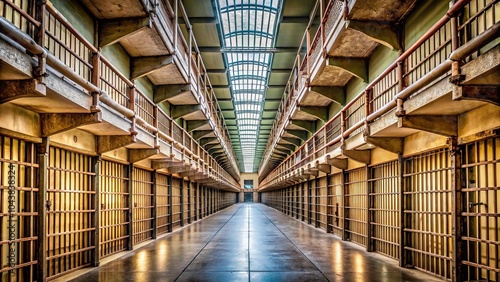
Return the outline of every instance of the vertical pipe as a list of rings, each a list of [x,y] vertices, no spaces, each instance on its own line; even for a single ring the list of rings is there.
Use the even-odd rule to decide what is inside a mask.
[[[36,43],[40,46],[45,46],[45,29],[46,23],[45,19],[46,7],[46,2],[48,1],[42,0],[36,0],[36,19],[40,24],[37,29],[35,39]],[[46,58],[41,54],[37,56],[38,61],[38,65],[34,69],[34,76],[42,83],[44,83],[46,72]]]
[[[452,199],[452,239],[453,243],[452,258],[452,281],[463,281],[464,276],[462,272],[462,267],[461,262],[463,259],[463,242],[461,238],[463,233],[463,221],[461,216],[462,208],[462,195],[461,190],[462,186],[461,165],[461,151],[457,143],[457,137],[451,137],[448,139],[449,147],[449,152],[451,160],[451,177]]]
[[[157,237],[157,179],[158,179],[156,170],[155,169],[152,173],[152,194],[152,212],[152,239],[156,239]]]
[[[173,54],[176,54],[178,49],[178,31],[179,27],[178,22],[178,1],[180,0],[174,0],[174,46],[174,50]]]
[[[129,223],[127,227],[128,236],[127,246],[127,250],[132,250],[133,248],[133,236],[133,204],[134,206],[133,199],[133,165],[132,163],[128,165],[127,166],[127,177],[128,175],[127,189],[129,193],[128,202],[128,221]]]
[[[37,248],[38,252],[37,265],[37,281],[46,281],[47,277],[47,209],[46,205],[47,199],[48,179],[49,153],[49,147],[50,141],[49,137],[44,137],[41,144],[38,147],[38,153],[39,173],[38,177],[39,181],[38,185],[39,189],[38,194],[38,200],[37,204],[38,208],[38,227],[37,225],[38,233]]]
[[[173,230],[173,224],[172,222],[173,218],[172,214],[173,210],[172,206],[173,202],[173,198],[172,191],[173,193],[172,185],[173,183],[171,174],[170,173],[167,177],[168,185],[168,214],[167,223],[168,225],[167,232],[172,232]]]
[[[92,251],[91,263],[93,267],[99,266],[100,262],[100,215],[101,211],[100,202],[100,171],[101,155],[92,157],[92,169],[95,174],[92,178],[91,189],[95,192],[92,196],[91,201],[94,211],[92,219],[92,225],[95,229],[92,236],[91,240],[94,247]]]
[[[404,267],[408,264],[407,253],[404,248],[407,244],[406,235],[404,230],[406,222],[406,216],[404,212],[405,210],[406,201],[404,192],[406,191],[406,188],[404,176],[404,159],[402,154],[398,154],[398,165],[399,171],[398,175],[399,187],[399,220],[400,218],[399,227],[399,240],[400,238],[399,247],[399,266]]]

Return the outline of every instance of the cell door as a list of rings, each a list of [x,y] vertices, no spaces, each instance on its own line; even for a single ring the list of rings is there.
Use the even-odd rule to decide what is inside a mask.
[[[462,193],[463,198],[462,207],[462,217],[464,221],[463,248],[463,258],[462,263],[465,270],[463,280],[472,281],[500,281],[500,204],[500,137],[491,138],[471,143],[462,147]]]

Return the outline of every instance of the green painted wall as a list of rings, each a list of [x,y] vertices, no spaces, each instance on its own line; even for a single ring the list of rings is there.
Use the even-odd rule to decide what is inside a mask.
[[[91,43],[95,45],[94,34],[95,26],[93,18],[89,12],[81,5],[80,1],[72,0],[51,0],[51,2],[56,9],[64,16],[73,27]]]
[[[149,98],[152,100],[153,100],[153,85],[148,78],[144,76],[144,77],[139,78],[134,81],[137,88]]]
[[[411,13],[407,20],[405,24],[405,43],[406,49],[414,43],[435,23],[446,13],[449,7],[449,1],[441,0],[425,0]]]
[[[357,95],[363,92],[367,84],[362,81],[362,79],[355,77],[353,77],[350,81],[345,88],[346,94],[346,103],[348,103],[354,99]]]
[[[116,67],[119,71],[127,77],[130,77],[130,58],[127,52],[122,48],[120,44],[115,44],[102,48],[102,53],[104,57],[110,61],[112,65]]]
[[[392,63],[399,57],[397,51],[394,51],[385,46],[381,45],[376,50],[370,58],[369,61],[369,69],[368,73],[370,82],[376,78]]]

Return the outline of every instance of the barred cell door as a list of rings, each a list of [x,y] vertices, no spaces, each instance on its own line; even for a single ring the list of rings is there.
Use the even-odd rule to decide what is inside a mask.
[[[102,258],[127,249],[127,243],[130,237],[128,229],[130,219],[128,215],[130,207],[129,202],[130,193],[128,184],[129,180],[127,173],[127,165],[110,161],[102,160],[99,167],[100,175],[100,230],[99,234],[100,238],[100,257]]]
[[[36,202],[38,191],[36,177],[38,173],[38,165],[36,161],[35,147],[33,143],[0,135],[0,225],[1,229],[0,250],[0,281],[33,281],[36,276],[37,242],[36,230],[37,222],[37,211]]]
[[[49,153],[47,201],[47,268],[49,277],[57,277],[78,269],[91,265],[92,253],[95,248],[92,241],[92,235],[95,231],[92,217],[95,212],[93,201],[95,193],[92,186],[92,177],[96,176],[92,169],[92,164],[90,156],[51,146]]]
[[[462,149],[462,193],[463,198],[462,215],[464,222],[464,233],[461,238],[463,242],[463,257],[462,261],[464,272],[461,277],[467,281],[500,281],[500,174],[500,137],[497,136],[465,145]]]

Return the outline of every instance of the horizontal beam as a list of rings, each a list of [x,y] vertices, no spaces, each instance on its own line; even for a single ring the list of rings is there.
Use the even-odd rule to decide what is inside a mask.
[[[231,48],[211,47],[199,47],[199,51],[201,52],[210,53],[297,53],[299,48],[295,47],[288,47],[268,48],[248,48],[242,49],[244,48],[237,48],[239,49],[234,48],[230,49]]]
[[[151,20],[149,16],[133,18],[123,18],[108,20],[104,20],[99,22],[99,47],[103,47],[114,44],[120,40],[125,37],[133,34],[142,30],[143,29],[151,27]]]

